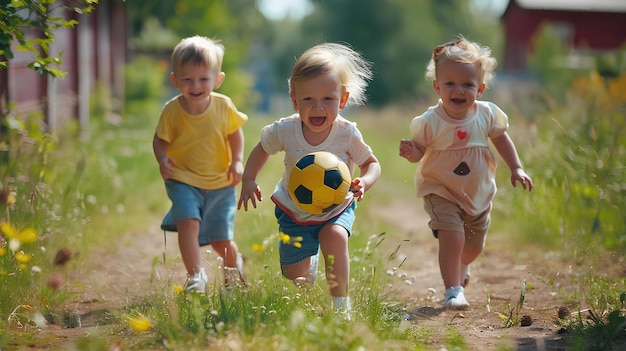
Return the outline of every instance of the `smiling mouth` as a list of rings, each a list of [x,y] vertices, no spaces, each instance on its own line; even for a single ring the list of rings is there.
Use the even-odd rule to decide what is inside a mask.
[[[461,104],[465,103],[466,100],[464,99],[451,99],[452,102],[456,104]]]
[[[323,125],[326,119],[326,117],[309,117],[309,120],[312,125],[319,126]]]

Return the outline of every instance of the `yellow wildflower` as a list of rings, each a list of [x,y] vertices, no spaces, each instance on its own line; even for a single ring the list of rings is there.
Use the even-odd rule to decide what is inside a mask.
[[[14,226],[6,222],[2,222],[0,225],[0,234],[9,239],[9,248],[14,252],[18,250],[21,244],[25,244],[35,242],[37,235],[34,229],[29,227],[24,228],[18,231]]]
[[[127,322],[128,324],[134,331],[139,332],[144,332],[150,330],[152,326],[152,322],[146,317],[142,315],[140,315],[136,317],[129,317]]]
[[[176,293],[180,294],[183,293],[184,289],[182,286],[177,285],[173,285],[173,289]]]
[[[1,234],[10,239],[15,237],[17,233],[17,230],[10,224],[6,222],[2,222],[1,224],[0,222],[0,234]]]
[[[17,261],[22,264],[26,264],[27,263],[31,260],[31,256],[25,253],[23,252],[25,251],[18,251],[20,252],[16,252],[14,258],[15,256],[16,261]]]
[[[618,100],[617,102],[626,102],[626,73],[622,73],[619,77],[612,79],[608,82],[608,88],[610,95]]]
[[[16,237],[22,244],[31,243],[35,241],[37,237],[36,231],[32,228],[28,227],[22,229],[17,233]]]
[[[289,235],[282,232],[279,232],[279,237],[283,244],[289,244],[290,240],[291,242],[291,237]]]
[[[301,248],[302,246],[301,242],[303,241],[303,237],[302,236],[292,237],[282,232],[279,232],[279,237],[281,241],[284,245],[290,244],[297,248]]]
[[[252,245],[252,250],[255,252],[259,253],[263,253],[264,251],[264,246],[261,244],[256,244],[256,243]]]
[[[5,255],[7,250],[6,251],[6,247],[0,247],[0,257]]]

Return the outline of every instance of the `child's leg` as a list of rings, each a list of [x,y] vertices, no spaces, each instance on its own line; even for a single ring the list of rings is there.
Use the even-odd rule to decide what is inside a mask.
[[[293,280],[304,277],[308,277],[310,272],[311,264],[311,257],[303,260],[297,263],[289,265],[282,265],[281,268],[283,276],[288,279]]]
[[[490,223],[490,217],[491,205],[486,211],[476,216],[466,216],[465,235],[465,242],[461,259],[461,267],[460,271],[461,275],[461,286],[465,286],[469,283],[470,277],[470,272],[469,265],[481,254],[485,244],[486,236]]]
[[[344,297],[348,296],[348,290],[350,271],[350,266],[348,248],[348,232],[342,225],[325,225],[319,232],[319,237],[320,247],[325,260],[325,266],[327,279],[329,286],[330,295],[334,297]]]
[[[470,279],[470,270],[469,265],[479,256],[483,249],[478,249],[464,245],[463,252],[461,257],[460,280],[460,285],[464,287],[469,283]]]
[[[237,268],[238,248],[237,244],[232,240],[220,240],[211,242],[211,246],[218,255],[224,259],[224,267]]]
[[[187,271],[188,275],[192,276],[195,274],[200,272],[201,265],[200,264],[200,257],[198,241],[199,229],[199,221],[196,219],[185,219],[177,221],[178,239],[179,247],[184,265]]]
[[[243,274],[242,262],[238,262],[240,259],[237,244],[232,240],[217,240],[210,243],[213,248],[224,261],[224,283],[227,289],[235,287],[247,287]]]
[[[440,270],[444,283],[445,288],[447,289],[451,287],[460,285],[461,279],[461,259],[464,248],[465,238],[465,234],[461,232],[438,230],[439,250],[439,262]]]

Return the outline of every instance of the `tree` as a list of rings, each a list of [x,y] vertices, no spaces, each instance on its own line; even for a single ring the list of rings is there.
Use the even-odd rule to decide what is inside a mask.
[[[157,20],[164,30],[171,34],[164,37],[154,38],[154,31],[145,34],[141,31],[138,35],[139,39],[152,37],[150,42],[142,41],[141,49],[152,54],[158,52],[161,57],[169,57],[172,49],[181,38],[196,35],[200,35],[221,40],[225,47],[225,55],[222,67],[227,77],[219,91],[228,95],[236,102],[240,108],[248,108],[254,105],[256,97],[251,94],[253,83],[253,77],[242,68],[251,55],[255,55],[251,51],[260,36],[264,35],[264,28],[268,28],[267,21],[254,6],[250,6],[250,0],[179,0],[168,2],[164,6],[168,9],[164,12],[159,6],[160,2],[140,1],[135,0],[126,2],[133,28],[138,31],[145,27],[147,23]],[[169,41],[172,36],[175,41],[166,45],[165,40]]]
[[[56,0],[0,0],[0,114],[0,143],[7,138],[6,127],[6,117],[9,112],[8,108],[6,80],[9,61],[14,57],[13,50],[13,43],[17,42],[16,48],[33,54],[32,61],[27,66],[42,75],[49,75],[55,77],[64,77],[66,73],[58,68],[62,61],[62,52],[53,56],[49,56],[49,45],[55,41],[55,30],[59,28],[74,28],[79,22],[75,19],[54,16],[56,9],[63,8],[77,14],[90,13],[99,0],[60,0],[58,4]]]
[[[74,19],[67,19],[60,17],[51,17],[55,7],[63,7],[78,14],[90,12],[99,0],[76,0],[68,1],[66,5],[57,4],[57,0],[0,0],[0,18],[4,19],[0,23],[0,69],[7,69],[8,61],[13,58],[12,43],[18,41],[17,49],[33,53],[33,61],[27,66],[41,74],[46,74],[56,77],[63,77],[66,73],[55,68],[60,65],[62,52],[55,56],[48,56],[49,44],[55,41],[54,32],[56,28],[74,28],[79,22]],[[36,38],[28,38],[27,33],[31,31],[39,34]]]
[[[478,32],[477,22],[487,22],[485,16],[477,19],[468,1],[448,0],[394,0],[390,1],[368,0],[310,0],[314,6],[314,12],[302,21],[302,30],[294,45],[312,45],[323,41],[340,42],[347,42],[367,59],[373,62],[374,78],[368,89],[369,100],[372,105],[379,105],[406,100],[421,99],[432,93],[432,87],[424,78],[424,71],[433,47],[443,42],[454,40],[460,33],[472,40],[480,41],[482,34]]]

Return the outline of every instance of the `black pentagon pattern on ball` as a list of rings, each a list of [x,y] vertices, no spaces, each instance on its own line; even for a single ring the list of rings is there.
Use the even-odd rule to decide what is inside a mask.
[[[301,170],[314,163],[315,159],[315,155],[313,154],[309,154],[304,156],[296,163],[296,168],[297,166]]]
[[[305,204],[312,204],[312,200],[313,196],[313,192],[304,186],[300,185],[294,190],[294,194],[300,203]]]
[[[330,169],[332,170],[326,170],[324,176],[324,184],[329,187],[335,190],[342,184],[343,180],[343,178],[339,170],[335,169]]]

